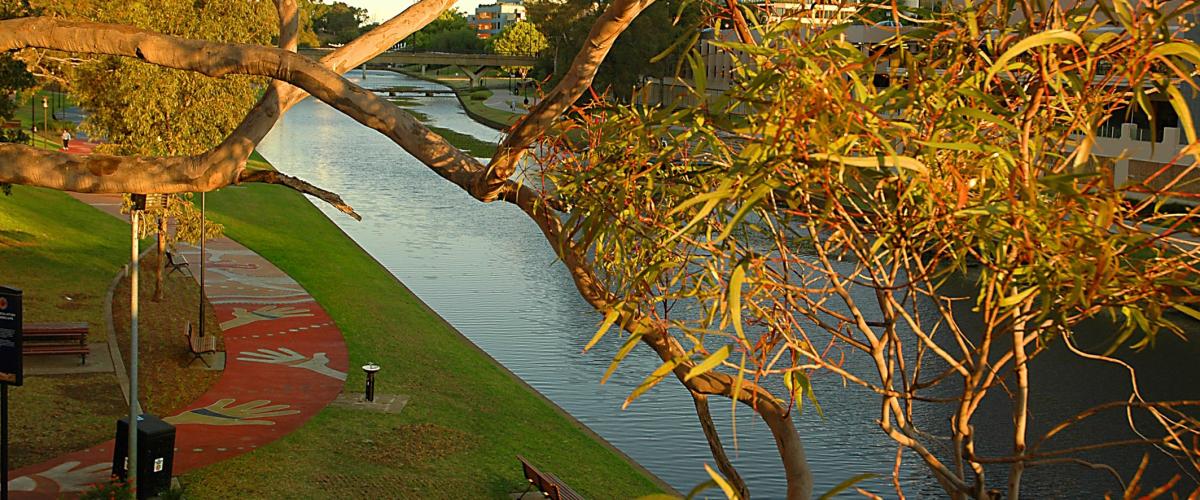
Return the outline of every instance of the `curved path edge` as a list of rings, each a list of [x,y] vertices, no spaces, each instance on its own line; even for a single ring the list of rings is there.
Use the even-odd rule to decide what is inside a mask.
[[[296,430],[332,402],[342,390],[349,362],[343,335],[328,314],[302,286],[263,257],[226,237],[207,242],[205,294],[222,326],[226,354],[226,367],[220,378],[206,393],[177,413],[163,418],[176,427],[173,475],[179,474],[248,452]],[[42,463],[10,472],[9,488],[13,498],[57,498],[76,496],[96,483],[107,481],[111,471],[113,440]],[[119,217],[120,197],[109,195],[73,195],[80,200]],[[201,261],[197,247],[179,244],[178,252],[186,257],[197,280]],[[181,324],[178,332],[168,332],[167,339],[177,339],[179,349],[187,349]],[[70,152],[89,153],[92,145],[73,140]]]

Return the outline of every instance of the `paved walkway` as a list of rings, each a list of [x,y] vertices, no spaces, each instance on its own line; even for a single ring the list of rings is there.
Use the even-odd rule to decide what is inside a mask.
[[[207,268],[206,293],[222,326],[227,353],[226,367],[221,377],[206,393],[179,413],[164,418],[177,428],[173,475],[179,474],[245,453],[294,431],[331,402],[341,393],[348,368],[348,357],[342,334],[321,306],[300,285],[261,256],[225,237],[207,242]],[[107,480],[110,472],[114,442],[110,441],[39,464],[11,472],[9,485],[14,498],[57,498],[87,489],[94,483]],[[80,199],[119,217],[120,196],[114,195],[75,195]],[[200,259],[197,248],[180,244],[179,249],[197,275]],[[93,145],[72,140],[70,152],[89,153]],[[180,335],[179,350],[187,347]]]
[[[527,107],[524,102],[525,97],[520,92],[519,86],[516,95],[507,88],[489,88],[493,93],[489,98],[484,101],[484,105],[499,110],[509,112],[524,114],[528,112],[528,107],[535,105],[540,101],[536,95],[536,91],[532,88],[527,91],[529,95],[529,104]]]

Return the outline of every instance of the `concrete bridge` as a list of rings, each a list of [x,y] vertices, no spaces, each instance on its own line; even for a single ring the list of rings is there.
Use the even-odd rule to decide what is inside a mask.
[[[472,87],[479,86],[483,71],[488,68],[497,67],[532,67],[538,58],[531,56],[510,56],[495,54],[467,54],[432,52],[396,52],[388,51],[377,56],[366,63],[368,65],[387,65],[391,66],[420,65],[423,71],[428,66],[443,67],[447,66],[456,68],[468,75]],[[297,51],[302,55],[315,59],[319,59],[334,49],[312,48]]]

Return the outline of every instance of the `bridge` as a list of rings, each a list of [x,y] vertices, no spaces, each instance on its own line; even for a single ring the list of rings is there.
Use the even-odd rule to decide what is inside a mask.
[[[368,65],[387,65],[391,66],[420,65],[424,71],[425,66],[445,66],[454,67],[468,75],[472,87],[479,86],[483,70],[494,67],[533,67],[538,58],[531,56],[511,56],[496,54],[468,54],[433,52],[413,52],[389,51],[380,54],[366,63]],[[297,53],[318,60],[334,50],[322,48],[301,48]]]

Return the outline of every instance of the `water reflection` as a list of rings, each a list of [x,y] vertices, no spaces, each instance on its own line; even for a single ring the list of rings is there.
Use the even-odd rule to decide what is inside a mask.
[[[626,453],[682,492],[707,479],[702,464],[712,461],[689,397],[675,382],[664,382],[622,412],[621,401],[659,362],[648,349],[637,348],[605,386],[597,383],[619,345],[605,341],[587,355],[579,354],[601,318],[581,298],[537,228],[517,208],[501,203],[483,205],[436,175],[390,141],[323,104],[309,99],[296,106],[263,142],[259,150],[280,169],[342,194],[365,218],[359,224],[321,203],[316,205],[451,324],[515,373]],[[796,419],[816,476],[816,492],[821,492],[863,471],[880,475],[863,486],[885,496],[894,495],[890,478],[896,448],[877,428],[879,400],[858,387],[843,388],[840,379],[825,375],[814,380],[826,416],[807,411]],[[784,494],[781,467],[770,433],[746,408],[738,409],[739,449],[730,453],[757,498],[778,498]],[[1027,475],[1025,492],[1035,497],[1071,497],[1111,490],[1113,484],[1095,472],[1076,469],[1034,469]],[[495,141],[500,134],[469,119],[453,97],[419,97],[419,111],[431,117],[434,125]],[[1074,387],[1047,386],[1051,394],[1036,393],[1035,408],[1078,403],[1079,398],[1110,400],[1119,382],[1097,391],[1077,363],[1046,368],[1070,372],[1078,381]],[[907,454],[900,474],[908,492],[936,496],[940,493],[914,455]],[[406,86],[431,87],[436,85],[387,72],[372,71],[364,83],[358,71],[347,76],[370,87]],[[732,446],[730,403],[714,398],[713,413],[727,446]],[[1007,414],[1001,407],[981,415],[980,427],[1006,428]],[[932,430],[943,428],[947,413],[939,408],[920,416]],[[1048,426],[1054,419],[1038,417],[1036,425]],[[1002,438],[994,442],[996,454],[1004,451]],[[1124,453],[1136,462],[1141,453]]]

